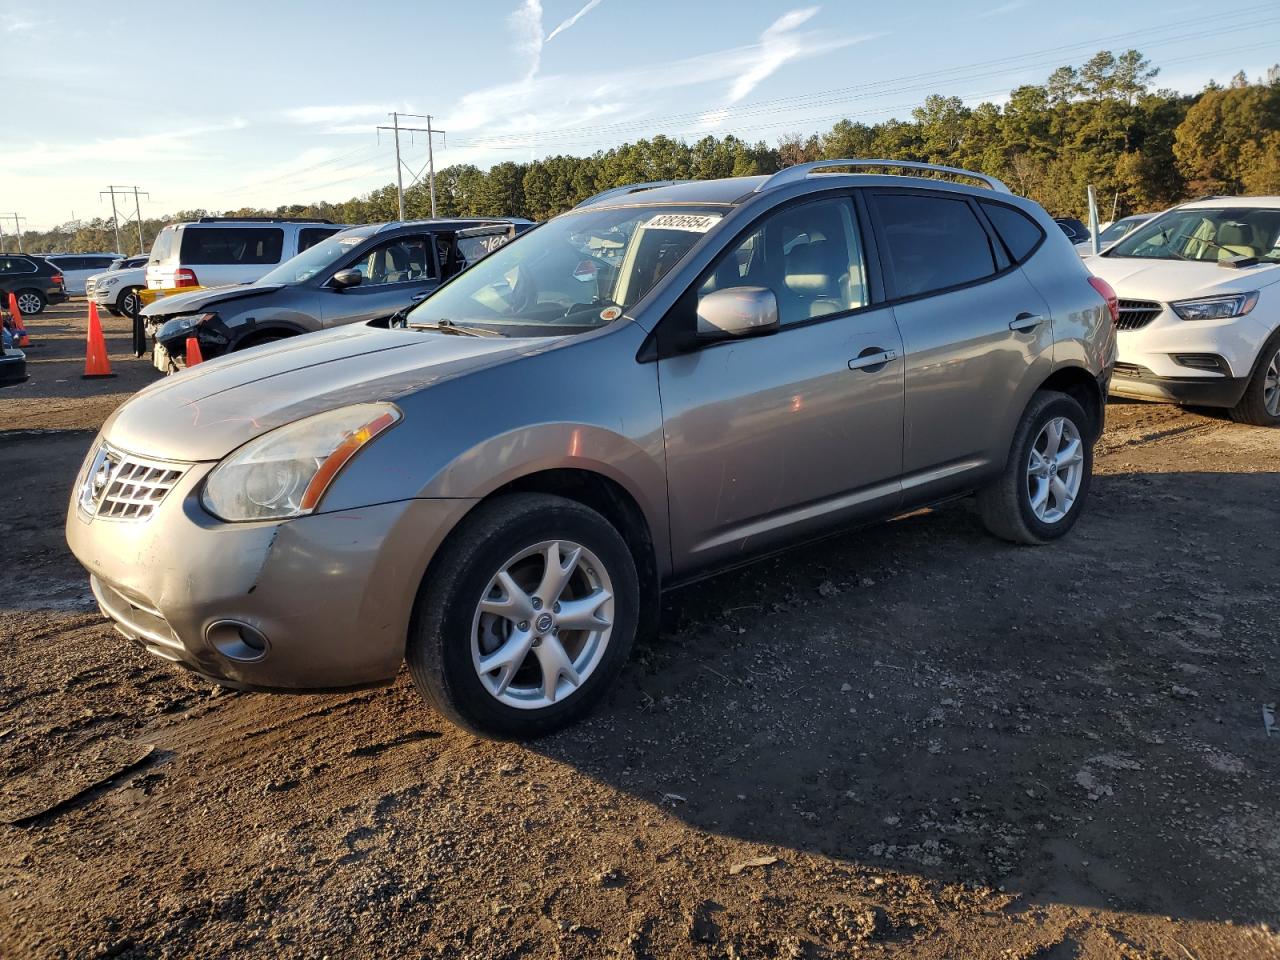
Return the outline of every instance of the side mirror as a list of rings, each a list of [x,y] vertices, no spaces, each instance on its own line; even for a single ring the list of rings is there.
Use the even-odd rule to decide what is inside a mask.
[[[763,335],[776,332],[779,328],[777,299],[771,289],[760,287],[742,286],[715,291],[701,298],[697,307],[697,324],[696,333],[699,340],[712,340]]]
[[[340,291],[350,287],[359,285],[363,280],[363,276],[359,270],[349,268],[339,271],[332,276],[329,285],[335,289]]]

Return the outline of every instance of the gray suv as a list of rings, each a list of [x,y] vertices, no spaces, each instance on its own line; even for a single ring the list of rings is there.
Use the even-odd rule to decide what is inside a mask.
[[[1041,545],[1067,533],[1084,509],[1115,349],[1115,297],[1085,270],[1068,240],[1041,208],[980,174],[981,189],[946,182],[932,166],[927,177],[821,172],[872,162],[837,161],[791,167],[775,175],[611,191],[519,237],[442,286],[391,329],[355,324],[204,364],[144,390],[109,417],[85,462],[68,511],[66,533],[105,615],[152,653],[234,686],[299,690],[388,683],[406,658],[416,684],[439,713],[476,732],[517,738],[545,733],[584,715],[621,671],[634,638],[655,627],[659,592],[797,542],[972,492],[988,530],[1012,542]]]

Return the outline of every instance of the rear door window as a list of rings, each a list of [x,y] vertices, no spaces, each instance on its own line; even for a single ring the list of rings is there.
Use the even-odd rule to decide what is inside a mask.
[[[104,270],[109,268],[116,258],[107,256],[84,257],[85,269]]]
[[[893,297],[900,298],[918,296],[979,281],[997,273],[995,257],[988,234],[967,200],[920,193],[871,193],[869,199],[876,211],[883,242],[882,258],[893,280]]]
[[[283,230],[279,228],[203,227],[194,226],[184,229],[179,260],[182,264],[202,265],[274,264],[280,262],[283,245]]]
[[[988,216],[1014,262],[1021,263],[1034,251],[1045,235],[1041,228],[1028,216],[1015,208],[1000,203],[981,201],[982,208]]]
[[[35,264],[31,261],[23,257],[10,257],[0,256],[0,275],[10,275],[36,272]]]
[[[298,249],[299,253],[308,249],[338,231],[339,227],[307,227],[299,230]]]

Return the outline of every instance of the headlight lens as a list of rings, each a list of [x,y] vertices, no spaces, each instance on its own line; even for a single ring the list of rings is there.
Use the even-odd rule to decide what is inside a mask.
[[[242,446],[220,463],[208,476],[201,497],[206,510],[223,520],[233,522],[292,518],[314,512],[335,476],[367,443],[402,419],[401,411],[391,403],[364,403],[329,411],[280,427]]]
[[[206,321],[213,319],[216,315],[212,313],[204,313],[200,314],[176,317],[164,323],[159,333],[161,338],[166,340],[181,336],[193,330]]]
[[[1171,303],[1171,308],[1184,320],[1206,320],[1232,318],[1242,316],[1250,312],[1258,301],[1258,291],[1252,292],[1217,296]]]
[[[98,286],[110,286],[116,284],[120,278],[117,277],[108,277],[96,282]]]

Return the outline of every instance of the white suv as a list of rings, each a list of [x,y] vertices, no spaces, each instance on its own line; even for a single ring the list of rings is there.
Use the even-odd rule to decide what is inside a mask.
[[[295,220],[279,218],[232,218],[204,217],[198,221],[168,225],[156,236],[146,270],[146,286],[151,289],[219,286],[254,282],[280,264],[345,227],[321,220]]]
[[[109,270],[92,276],[85,281],[85,293],[87,298],[116,315],[135,316],[140,308],[138,291],[146,287],[145,271],[148,257],[144,255],[137,257],[117,259]]]
[[[1236,421],[1265,426],[1280,425],[1280,197],[1213,197],[1186,204],[1162,213],[1086,264],[1092,272],[1110,283],[1119,296],[1118,359],[1111,385],[1111,394],[1187,404],[1228,408]]]

